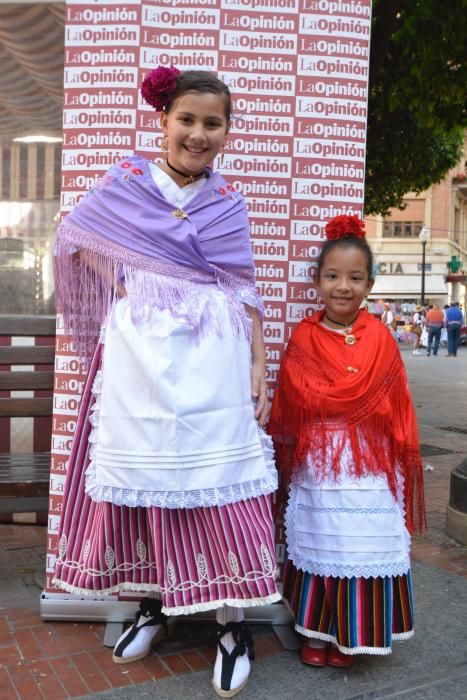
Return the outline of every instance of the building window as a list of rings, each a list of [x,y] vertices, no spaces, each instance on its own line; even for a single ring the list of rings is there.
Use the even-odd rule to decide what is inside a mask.
[[[423,227],[423,222],[400,222],[389,220],[383,221],[383,237],[389,238],[396,237],[414,238],[418,237],[420,232]]]

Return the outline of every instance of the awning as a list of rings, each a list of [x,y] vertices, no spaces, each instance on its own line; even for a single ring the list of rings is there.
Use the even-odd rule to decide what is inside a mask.
[[[13,138],[35,134],[60,136],[62,127],[64,39],[65,3],[11,3],[0,3],[0,142],[9,143]]]
[[[421,274],[417,275],[377,275],[374,286],[370,294],[371,298],[419,298],[421,295]],[[447,294],[447,287],[443,275],[425,274],[425,296],[443,296]]]

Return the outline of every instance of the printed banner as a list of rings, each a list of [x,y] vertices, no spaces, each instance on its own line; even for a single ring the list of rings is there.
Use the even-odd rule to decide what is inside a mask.
[[[143,102],[138,89],[146,73],[159,65],[216,72],[232,91],[234,116],[223,165],[215,164],[246,200],[250,219],[252,247],[256,264],[257,287],[265,303],[264,333],[268,363],[269,394],[271,398],[283,349],[296,323],[314,312],[318,300],[313,280],[326,220],[338,214],[362,214],[363,204],[371,0],[162,0],[155,2],[136,0],[102,2],[67,0],[65,43],[62,186],[61,207],[64,214],[72,209],[84,194],[112,164],[135,152],[151,160],[160,156],[161,134],[157,113]],[[64,596],[51,586],[64,485],[84,376],[69,340],[59,328],[57,339],[47,573],[47,593],[52,596]],[[278,525],[278,560],[283,559],[283,533]]]

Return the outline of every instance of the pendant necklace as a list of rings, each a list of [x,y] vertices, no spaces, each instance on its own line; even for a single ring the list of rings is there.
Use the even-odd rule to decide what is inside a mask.
[[[325,317],[328,321],[344,328],[344,339],[346,344],[350,346],[355,345],[357,341],[355,335],[351,331],[352,326],[358,316],[359,311],[352,321],[346,324],[335,320],[330,318],[325,311]]]
[[[206,176],[206,171],[205,167],[202,171],[190,175],[181,171],[177,169],[169,163],[168,158],[165,162],[168,167],[174,172],[184,178],[184,186],[192,183],[203,176]]]

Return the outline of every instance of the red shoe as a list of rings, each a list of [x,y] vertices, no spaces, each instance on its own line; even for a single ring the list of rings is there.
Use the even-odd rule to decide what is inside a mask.
[[[323,667],[327,665],[328,653],[328,646],[321,648],[315,648],[311,647],[305,642],[303,642],[301,650],[301,659],[304,664],[313,666],[318,667]]]
[[[353,656],[344,654],[338,650],[335,646],[331,646],[328,653],[327,658],[327,665],[338,668],[350,668],[353,664]]]

